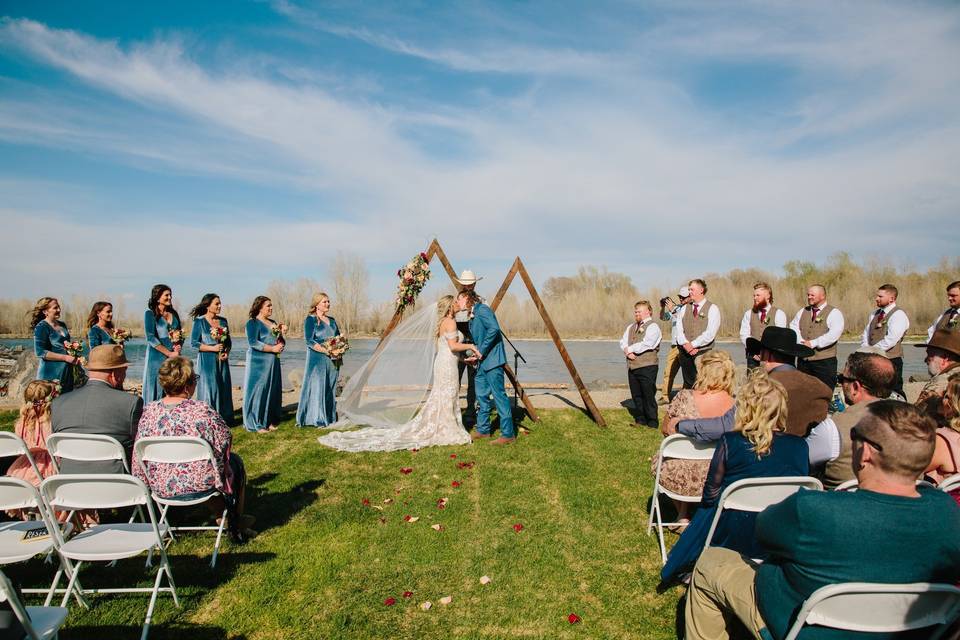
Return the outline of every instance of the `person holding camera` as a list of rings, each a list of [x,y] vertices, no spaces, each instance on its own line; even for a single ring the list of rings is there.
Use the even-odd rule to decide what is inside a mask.
[[[679,356],[679,344],[677,340],[677,327],[680,311],[689,301],[690,292],[688,286],[681,286],[678,292],[679,303],[668,296],[660,299],[660,320],[671,322],[670,349],[667,355],[661,387],[661,404],[670,404],[674,380],[680,369]]]

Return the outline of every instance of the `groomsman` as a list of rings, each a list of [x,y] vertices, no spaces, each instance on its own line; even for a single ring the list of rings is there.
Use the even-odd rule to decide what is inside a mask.
[[[892,390],[904,398],[902,371],[903,367],[903,353],[901,344],[904,336],[910,325],[908,317],[905,311],[897,306],[898,289],[893,284],[883,284],[878,288],[875,298],[877,310],[870,314],[862,335],[861,346],[876,346],[883,350],[894,366],[895,374]]]
[[[928,341],[932,339],[934,332],[938,329],[943,329],[949,331],[960,331],[960,281],[955,281],[946,286],[948,307],[928,329]]]
[[[749,337],[759,341],[765,328],[770,325],[783,328],[787,328],[787,320],[785,312],[773,305],[773,299],[772,288],[765,282],[759,282],[753,285],[753,307],[745,312],[742,319],[740,329],[740,339],[746,349],[746,359],[748,370],[760,366],[759,352],[753,352],[746,342]]]
[[[662,338],[660,327],[652,319],[652,307],[648,301],[643,300],[635,303],[634,314],[635,322],[627,326],[620,342],[620,346],[626,358],[628,369],[628,382],[635,408],[635,421],[637,426],[645,425],[652,428],[659,428],[658,407],[656,400],[656,384],[659,360],[659,348]]]
[[[661,402],[666,404],[670,402],[674,379],[679,370],[679,353],[680,347],[677,341],[677,330],[679,309],[689,302],[689,286],[681,286],[678,292],[679,304],[675,303],[669,296],[661,300],[660,320],[671,322],[670,343],[670,349],[667,356],[661,384]]]
[[[694,279],[689,282],[690,302],[680,309],[677,327],[677,342],[680,346],[679,357],[684,389],[692,389],[697,374],[696,357],[712,348],[721,324],[721,313],[719,307],[706,299],[707,285],[703,279]]]
[[[476,425],[476,391],[475,384],[476,368],[468,365],[461,357],[458,361],[458,379],[462,382],[464,370],[467,370],[467,385],[466,408],[463,414],[463,424],[468,429]],[[469,310],[458,310],[455,315],[457,329],[464,335],[464,344],[470,344],[474,343],[469,327]],[[457,281],[461,291],[474,291],[476,284],[483,277],[477,277],[472,270],[463,270]]]
[[[790,328],[796,333],[798,342],[815,350],[814,356],[798,358],[798,370],[816,377],[832,390],[836,387],[838,366],[837,355],[837,344],[844,331],[845,323],[844,316],[840,310],[827,303],[825,286],[819,284],[814,284],[807,288],[807,306],[799,310],[790,324]]]

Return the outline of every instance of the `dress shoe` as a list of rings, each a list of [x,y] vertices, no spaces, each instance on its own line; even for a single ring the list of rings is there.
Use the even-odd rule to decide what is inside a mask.
[[[475,432],[471,434],[471,439],[473,440],[477,440],[489,438],[491,437],[491,435],[477,432]]]
[[[491,442],[492,445],[504,445],[513,443],[516,441],[516,437],[510,438],[501,437]]]

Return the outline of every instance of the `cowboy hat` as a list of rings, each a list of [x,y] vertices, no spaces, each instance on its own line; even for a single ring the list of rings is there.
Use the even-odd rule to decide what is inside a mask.
[[[748,336],[745,347],[752,353],[759,353],[762,348],[792,357],[809,358],[815,354],[815,350],[797,342],[797,335],[792,329],[774,326],[767,326],[764,330],[760,340]]]
[[[927,343],[917,344],[913,346],[925,348],[929,347],[938,349],[949,352],[960,357],[960,332],[943,329],[937,329]]]
[[[86,368],[92,371],[104,371],[128,367],[129,363],[126,359],[123,347],[115,344],[105,344],[92,348],[89,355],[89,361]]]
[[[459,278],[457,278],[457,283],[462,286],[470,286],[476,284],[478,281],[483,279],[483,277],[477,277],[473,271],[469,270],[463,270],[461,273]]]

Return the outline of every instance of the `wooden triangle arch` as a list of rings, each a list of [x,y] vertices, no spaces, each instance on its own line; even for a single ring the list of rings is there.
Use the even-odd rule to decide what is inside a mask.
[[[515,277],[519,274],[531,297],[546,327],[584,402],[585,407],[597,424],[602,427],[606,426],[605,421],[581,379],[574,364],[547,311],[521,259],[517,257],[490,305],[493,310],[497,309]],[[453,268],[436,238],[433,239],[425,253],[428,264],[436,255],[456,289],[460,289],[457,272]],[[514,387],[528,414],[533,421],[540,421],[535,408],[519,382],[513,370],[508,363],[504,368],[506,376]],[[381,343],[398,325],[402,317],[402,312],[397,311],[384,331],[380,339]]]

